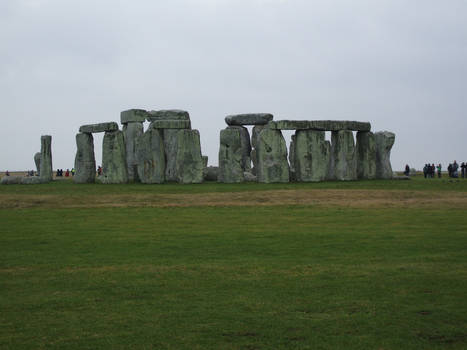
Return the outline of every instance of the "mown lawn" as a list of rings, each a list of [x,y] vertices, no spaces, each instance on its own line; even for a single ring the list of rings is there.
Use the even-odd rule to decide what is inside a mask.
[[[74,208],[44,207],[39,203],[30,209],[0,209],[0,349],[95,349],[100,348],[189,349],[467,349],[467,206],[402,206],[358,208],[341,205],[265,205],[261,206],[113,207]],[[414,180],[282,185],[233,185],[209,184],[194,186],[167,185],[79,186],[63,182],[42,186],[0,186],[0,200],[7,200],[9,194],[41,195],[54,192],[63,196],[107,195],[120,191],[127,193],[146,191],[188,194],[214,192],[332,189],[351,190],[366,189],[393,190],[433,191],[437,193],[467,191],[467,181]]]

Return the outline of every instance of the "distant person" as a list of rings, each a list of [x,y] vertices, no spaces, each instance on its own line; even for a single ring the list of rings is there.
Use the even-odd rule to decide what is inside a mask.
[[[435,176],[435,168],[436,170],[434,163],[432,163],[431,168],[431,177],[434,178]]]
[[[103,172],[103,170],[101,166],[98,166],[97,172],[98,176],[101,176]]]
[[[428,170],[428,166],[426,163],[423,168],[424,179],[425,178],[427,178]]]
[[[10,174],[8,170],[5,172],[5,176],[10,176]]]
[[[74,176],[75,174],[75,170],[73,167],[71,170],[71,175]]]
[[[452,163],[450,163],[447,168],[448,172],[448,175],[451,179],[452,175]]]
[[[58,168],[56,172],[56,177],[59,177],[60,175],[60,171]]]
[[[456,159],[452,165],[452,174],[454,178],[458,178],[458,165],[456,161]]]
[[[70,176],[70,172],[68,168],[65,173],[65,177],[69,177]]]
[[[441,164],[438,164],[437,169],[438,178],[441,178],[442,174],[441,176],[442,167]]]
[[[405,176],[409,176],[410,174],[410,168],[408,164],[406,164],[404,174]]]
[[[460,168],[461,166],[461,177],[464,178],[465,178],[466,169],[467,165],[466,166],[465,162],[462,162]]]

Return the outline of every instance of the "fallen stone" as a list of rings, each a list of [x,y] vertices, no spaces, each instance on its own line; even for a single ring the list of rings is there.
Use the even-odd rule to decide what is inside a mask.
[[[287,159],[287,149],[285,141],[280,130],[274,130],[266,128],[259,135],[259,139],[257,151],[257,178],[258,182],[266,183],[281,182],[289,182],[289,165]]]
[[[93,138],[92,134],[80,133],[76,135],[77,152],[75,158],[75,174],[73,177],[73,182],[78,183],[94,183],[96,176],[96,164],[95,159]]]
[[[207,181],[218,181],[218,177],[219,167],[213,166],[209,166],[204,169],[204,180]]]
[[[241,130],[236,128],[227,128],[220,132],[219,164],[218,181],[224,183],[238,183],[244,181],[244,168],[243,163],[244,151],[242,145],[242,137]]]
[[[120,116],[122,125],[123,124],[128,124],[126,123],[136,122],[141,123],[145,122],[147,117],[148,117],[148,113],[146,110],[138,109],[128,109],[130,110],[122,111]]]
[[[36,164],[37,175],[40,175],[40,164],[41,156],[41,152],[36,152],[38,153],[35,153],[34,158],[35,166]]]
[[[357,132],[357,140],[356,144],[357,158],[357,179],[374,179],[376,175],[376,154],[375,137],[372,132]]]
[[[29,177],[22,177],[20,183],[26,185],[41,184],[49,182],[43,179],[38,176],[31,176]]]
[[[246,114],[230,115],[225,118],[225,122],[229,125],[240,125],[238,126],[247,125],[263,125],[269,123],[273,119],[273,115],[268,113],[254,113],[250,114]]]
[[[182,120],[189,121],[190,117],[188,112],[183,110],[179,110],[173,109],[175,110],[169,110],[149,111],[149,112],[147,116],[147,120],[151,122],[153,121],[160,120]]]
[[[314,182],[323,181],[328,177],[331,155],[331,146],[329,142],[325,140],[325,131],[309,130],[298,130],[295,135],[294,147],[295,167],[295,175],[296,181],[303,182]]]
[[[162,130],[152,129],[148,129],[142,136],[137,139],[136,144],[136,150],[137,170],[139,178],[142,183],[163,183],[165,179],[165,153],[163,135]]]
[[[376,155],[376,179],[391,179],[393,174],[390,159],[390,155],[392,147],[395,141],[395,134],[391,132],[386,131],[375,133]]]
[[[164,145],[166,164],[165,173],[165,177],[166,181],[174,182],[178,181],[178,178],[176,170],[176,164],[178,144],[178,133],[181,129],[159,129],[163,131],[163,135]]]
[[[126,161],[126,155],[124,137],[122,131],[116,130],[118,131],[108,131],[104,133],[102,152],[103,150],[102,163],[102,175],[98,177],[99,182],[107,184],[111,184],[128,183],[128,177]]]
[[[332,178],[336,180],[343,180],[345,181],[357,179],[357,172],[356,168],[357,164],[356,159],[356,153],[353,135],[352,131],[344,130],[332,132],[332,161],[331,165],[332,171]]]
[[[17,184],[21,184],[22,180],[22,177],[20,176],[3,176],[0,183],[3,185]]]
[[[228,126],[227,129],[236,129],[240,131],[241,140],[242,154],[243,152],[242,159],[242,167],[244,171],[248,171],[251,170],[251,150],[252,150],[250,141],[250,137],[249,132],[247,128],[242,126]]]
[[[178,141],[177,148],[176,171],[179,183],[187,184],[190,183],[202,183],[203,179],[203,169],[204,169],[201,151],[199,130],[195,130],[183,129],[178,132],[177,137]]]
[[[115,122],[105,122],[107,123],[103,123],[86,125],[81,126],[79,130],[80,133],[95,133],[106,132],[117,131],[118,129],[118,124]]]
[[[306,130],[308,129],[326,131],[338,131],[342,130],[365,131],[371,131],[371,125],[369,122],[347,121],[319,120],[282,120],[280,121],[272,121],[268,123],[268,127],[272,129],[283,130]]]
[[[244,180],[247,182],[256,182],[257,180],[257,176],[253,174],[250,172],[244,172]]]
[[[410,176],[400,175],[393,175],[392,179],[395,180],[411,180]]]
[[[126,159],[128,178],[129,182],[138,182],[139,180],[137,169],[136,145],[137,139],[143,135],[143,122],[129,122],[123,126],[122,130],[124,137],[126,152]]]
[[[191,124],[190,120],[156,120],[152,122],[151,123],[149,127],[151,128],[158,129],[191,129]]]
[[[40,173],[40,177],[45,181],[52,181],[53,177],[52,157],[52,153],[51,148],[52,137],[48,135],[43,135],[45,136],[41,136],[41,154]]]

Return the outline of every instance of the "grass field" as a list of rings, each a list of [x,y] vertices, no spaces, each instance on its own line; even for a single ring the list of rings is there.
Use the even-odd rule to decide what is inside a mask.
[[[0,349],[305,349],[467,349],[467,180],[417,179],[409,181],[330,182],[310,184],[243,184],[233,185],[210,183],[199,185],[76,185],[69,181],[58,181],[50,184],[0,186]]]

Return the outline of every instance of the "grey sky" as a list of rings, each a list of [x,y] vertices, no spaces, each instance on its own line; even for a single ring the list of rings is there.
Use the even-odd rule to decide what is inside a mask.
[[[427,162],[467,161],[467,97],[467,1],[461,0],[325,0],[156,0],[152,1],[84,0],[0,0],[0,98],[1,104],[0,151],[0,171],[34,169],[33,154],[40,150],[40,135],[52,134],[54,168],[72,168],[76,149],[75,135],[82,124],[119,120],[120,111],[131,108],[156,109],[178,108],[190,111],[193,128],[200,130],[203,154],[209,155],[209,164],[217,164],[220,130],[225,127],[224,118],[227,114],[253,112],[271,112],[276,119],[347,119],[371,122],[373,131],[388,130],[397,133],[392,155],[393,168],[400,169],[407,163],[420,168]],[[102,135],[96,138],[96,157],[100,164],[100,158]]]

